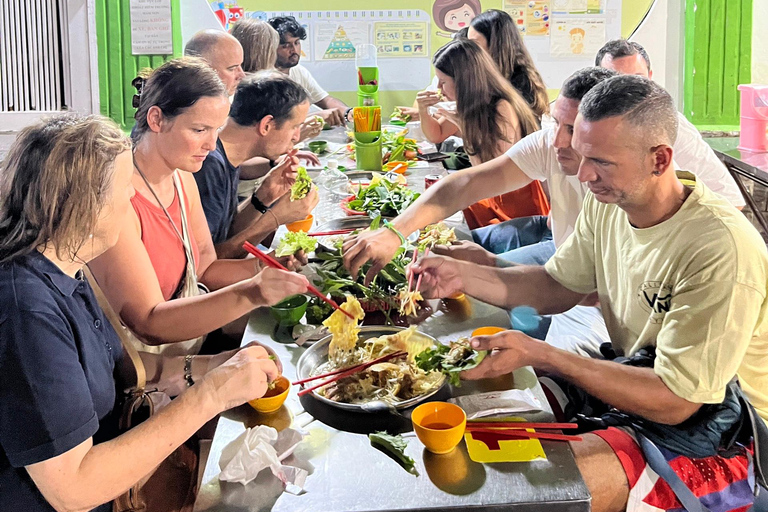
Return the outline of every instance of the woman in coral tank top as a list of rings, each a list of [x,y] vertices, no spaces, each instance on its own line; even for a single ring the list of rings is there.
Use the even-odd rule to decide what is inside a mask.
[[[528,134],[539,129],[535,115],[528,104],[500,73],[488,54],[471,40],[459,39],[446,44],[435,55],[433,61],[438,79],[438,87],[446,99],[456,101],[456,113],[439,110],[437,118],[430,116],[427,109],[439,101],[438,95],[431,91],[420,92],[417,97],[422,121],[420,126],[429,140],[439,141],[456,134],[460,133],[473,166],[490,160],[504,153],[516,142]],[[464,210],[465,219],[470,228],[474,229],[519,217],[548,214],[549,208],[548,200],[539,182],[535,181],[525,187],[502,195],[481,200]]]
[[[296,273],[262,268],[257,259],[221,260],[217,258],[193,173],[199,170],[208,153],[215,148],[219,128],[228,116],[229,104],[225,88],[215,71],[201,59],[184,58],[167,62],[154,71],[143,85],[141,95],[137,97],[137,124],[134,133],[134,174],[132,183],[136,191],[132,201],[133,211],[115,246],[89,264],[109,301],[126,326],[139,337],[148,351],[160,345],[164,353],[196,353],[202,336],[243,316],[256,307],[274,304],[286,297],[306,290],[307,280]],[[205,285],[212,292],[198,295],[197,282]],[[297,261],[287,261],[289,268],[297,266]]]

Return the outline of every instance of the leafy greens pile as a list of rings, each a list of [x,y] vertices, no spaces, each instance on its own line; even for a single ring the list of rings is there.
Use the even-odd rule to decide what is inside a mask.
[[[390,181],[375,173],[370,183],[367,187],[360,187],[355,198],[348,203],[348,207],[353,210],[373,214],[377,213],[385,217],[395,217],[401,213],[421,195],[401,185]]]
[[[300,200],[306,197],[311,189],[313,183],[307,172],[305,167],[301,166],[298,169],[298,174],[296,180],[291,189],[290,201]]]
[[[450,384],[457,387],[460,387],[460,372],[477,367],[486,356],[487,351],[476,351],[471,347],[467,338],[462,338],[455,342],[452,342],[448,345],[440,344],[433,348],[428,349],[416,355],[415,360],[416,365],[421,369],[427,372],[434,371],[438,371],[449,377]]]
[[[297,232],[287,232],[281,239],[275,252],[276,256],[280,257],[292,255],[301,250],[307,253],[314,251],[317,245],[317,240],[309,236],[303,231]]]
[[[401,108],[396,106],[393,112],[390,117],[390,122],[400,122],[405,123],[410,122],[412,118],[410,114],[404,114]]]
[[[415,466],[415,461],[409,456],[404,453],[408,443],[401,435],[395,436],[390,435],[385,432],[375,432],[368,435],[372,447],[373,446],[386,454],[396,461],[400,466],[408,472],[419,477],[418,471]]]

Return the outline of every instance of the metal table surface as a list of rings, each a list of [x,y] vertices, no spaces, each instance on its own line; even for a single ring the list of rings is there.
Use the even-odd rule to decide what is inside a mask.
[[[548,459],[524,463],[479,464],[470,460],[463,440],[456,450],[446,455],[434,455],[427,451],[416,437],[409,434],[406,453],[416,461],[419,477],[407,473],[388,457],[370,446],[366,434],[373,431],[408,432],[412,430],[410,422],[393,415],[344,412],[307,396],[300,398],[292,390],[283,408],[271,415],[261,415],[246,405],[224,413],[218,423],[205,469],[202,487],[195,505],[195,512],[216,511],[356,512],[466,510],[491,511],[589,511],[591,498],[575,463],[572,452],[566,443],[541,442]],[[303,428],[309,435],[283,463],[308,469],[304,495],[296,496],[282,492],[282,483],[266,470],[247,486],[219,481],[219,460],[223,448],[248,428],[260,424],[270,425],[279,430],[292,426]],[[481,326],[509,327],[508,312],[469,298],[462,301],[429,301],[435,313],[419,324],[418,329],[442,341],[454,340]],[[504,378],[462,384],[460,388],[445,388],[433,398],[444,401],[451,395],[467,394],[500,389],[530,389],[548,410],[523,416],[530,421],[554,421],[533,369],[523,368]],[[266,308],[252,312],[242,344],[255,340],[272,348],[280,358],[285,376],[292,380],[296,379],[296,365],[305,348],[274,341],[271,337],[275,324]],[[443,171],[440,163],[409,171],[408,182],[416,190],[423,190],[423,176]],[[343,130],[337,129],[317,137],[328,141],[343,140]],[[321,205],[331,198],[321,191]]]
[[[726,166],[733,176],[739,189],[744,197],[762,232],[764,238],[768,237],[768,221],[755,199],[743,182],[742,178],[749,179],[764,187],[768,187],[768,153],[757,153],[738,149],[739,137],[711,137],[704,139],[715,152],[718,157]]]

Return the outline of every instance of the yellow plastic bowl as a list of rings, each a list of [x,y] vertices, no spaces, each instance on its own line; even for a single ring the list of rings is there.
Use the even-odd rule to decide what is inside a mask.
[[[471,333],[471,337],[480,336],[491,336],[509,329],[498,327],[481,327],[476,329]]]
[[[462,300],[466,297],[464,293],[460,292],[457,293],[452,295],[448,297],[447,298],[447,299],[454,300]]]
[[[291,223],[285,225],[289,231],[294,232],[304,231],[307,232],[311,229],[313,222],[314,218],[312,214],[309,214],[305,219]]]
[[[456,405],[445,402],[429,402],[416,407],[413,411],[411,416],[413,427],[419,439],[425,446],[428,451],[437,454],[445,454],[450,452],[459,444],[463,437],[466,425],[466,413]]]
[[[247,402],[257,411],[266,414],[276,412],[283,404],[287,398],[290,390],[290,381],[282,375],[274,383],[274,387],[268,390],[266,394],[261,398]]]

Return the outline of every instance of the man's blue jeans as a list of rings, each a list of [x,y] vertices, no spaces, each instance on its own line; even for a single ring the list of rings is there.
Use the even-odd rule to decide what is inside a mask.
[[[556,251],[551,231],[547,226],[547,216],[533,216],[515,219],[477,229],[472,231],[473,240],[487,250],[496,254],[502,259],[509,262],[526,265],[544,265]],[[514,308],[510,313],[510,317],[513,328],[520,330],[537,339],[545,339],[551,322],[551,317],[538,315],[528,307]]]

